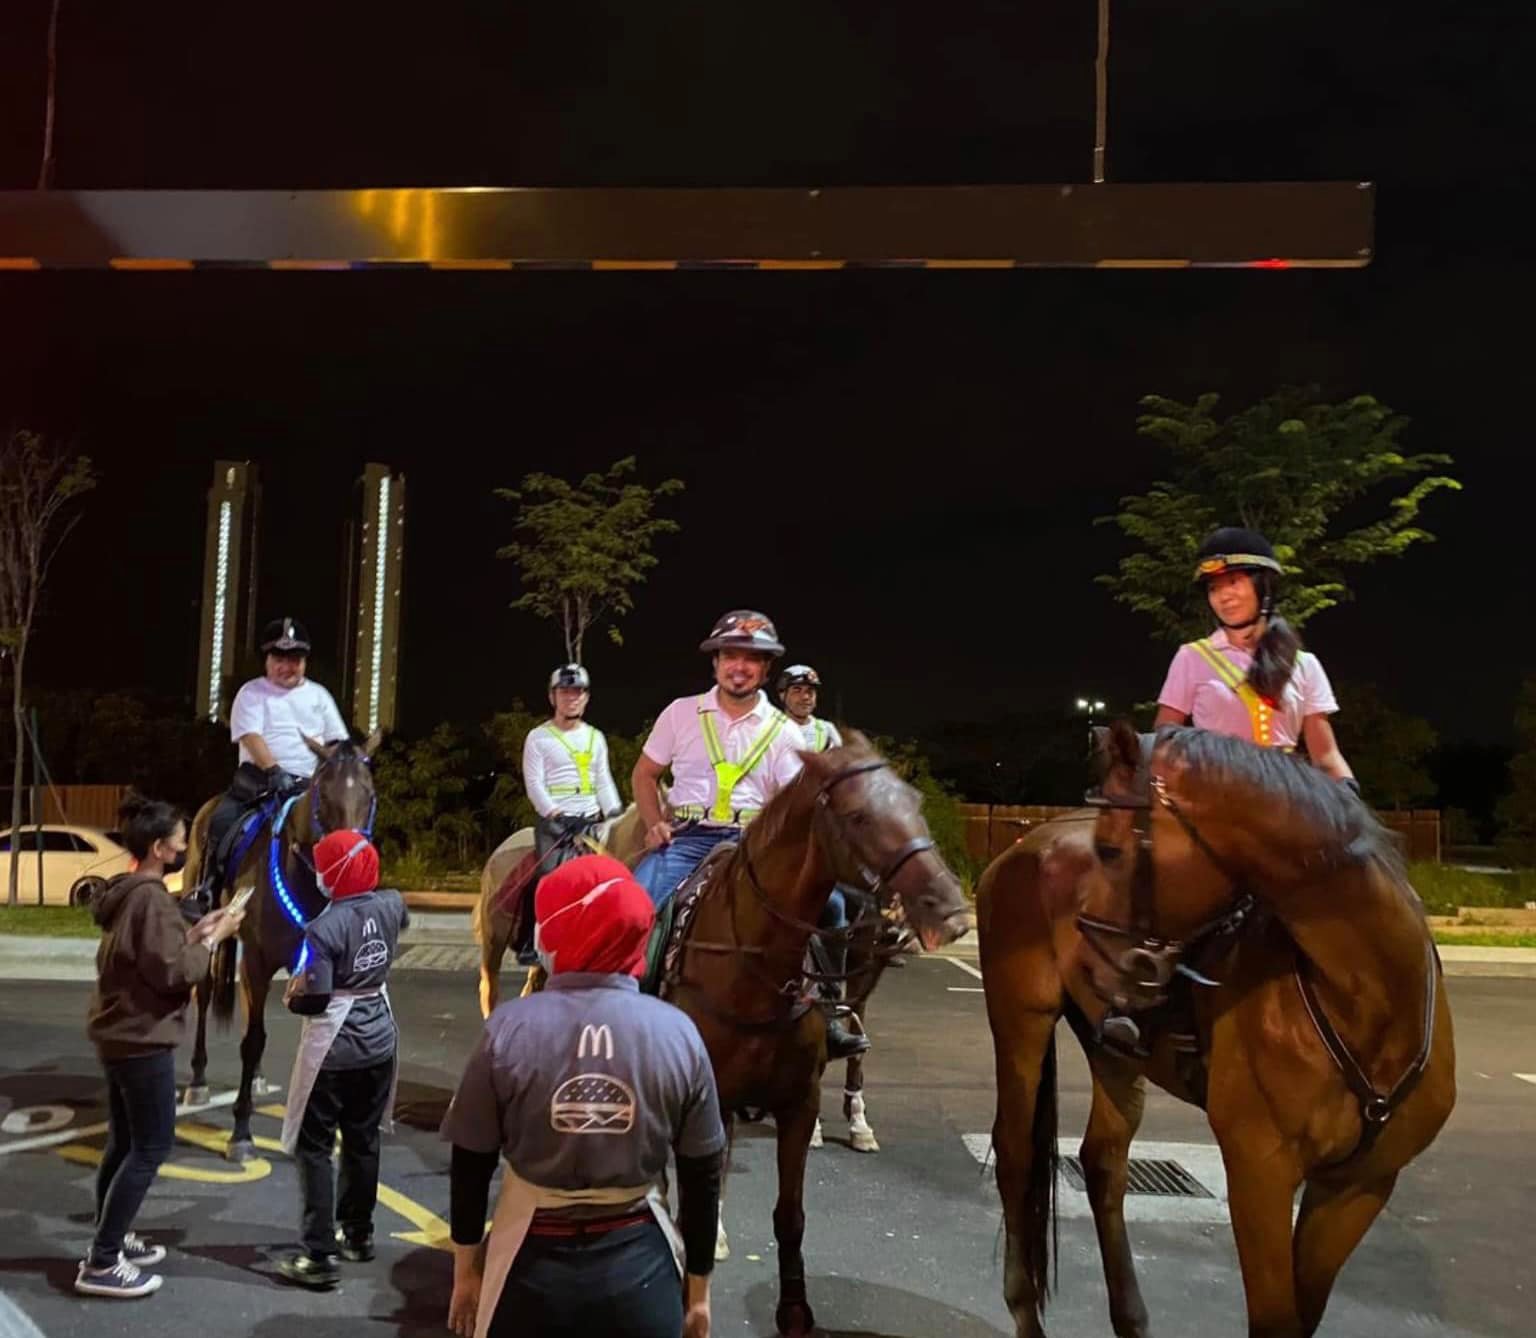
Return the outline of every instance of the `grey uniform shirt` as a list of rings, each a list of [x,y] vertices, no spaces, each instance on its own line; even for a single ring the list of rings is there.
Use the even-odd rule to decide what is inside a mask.
[[[306,927],[306,993],[317,994],[370,989],[384,984],[396,953],[399,933],[410,921],[400,892],[383,889],[334,901]],[[322,1066],[326,1071],[369,1067],[394,1057],[397,1030],[384,999],[378,996],[355,1000]]]
[[[637,980],[626,975],[575,973],[555,974],[542,992],[501,1005],[488,1020],[443,1123],[442,1136],[467,1150],[484,1153],[500,1150],[520,1177],[539,1186],[564,1189],[639,1186],[652,1182],[665,1170],[669,1149],[684,1157],[705,1157],[724,1149],[725,1138],[710,1059],[693,1021],[675,1006],[639,993]]]

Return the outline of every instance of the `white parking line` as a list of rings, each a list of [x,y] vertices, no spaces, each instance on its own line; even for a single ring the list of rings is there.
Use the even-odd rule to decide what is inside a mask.
[[[0,1338],[45,1338],[43,1333],[27,1314],[23,1311],[2,1292],[0,1292]]]
[[[1513,1076],[1520,1080],[1524,1081],[1531,1084],[1536,1085],[1536,1074],[1516,1073]]]
[[[52,1147],[95,1136],[108,1131],[108,1123],[102,1122],[94,1125],[66,1128],[49,1134],[0,1143],[0,1155]],[[235,1091],[215,1095],[208,1102],[189,1106],[178,1106],[176,1113],[178,1118],[212,1109],[234,1105],[237,1095]],[[269,1092],[277,1089],[268,1087]]]
[[[978,980],[983,980],[983,974],[978,968],[957,957],[946,957],[941,960],[946,960],[952,965]]]
[[[985,990],[980,987],[958,987],[952,986],[947,988],[947,992],[977,994],[983,994]]]

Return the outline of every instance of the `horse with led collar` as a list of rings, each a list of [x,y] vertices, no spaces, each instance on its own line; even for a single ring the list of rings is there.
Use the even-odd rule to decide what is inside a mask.
[[[807,988],[806,949],[813,936],[828,934],[816,924],[834,885],[842,884],[871,891],[877,901],[898,897],[911,927],[928,949],[938,947],[967,931],[970,919],[960,884],[936,852],[921,813],[920,797],[855,733],[844,748],[806,755],[804,769],[745,830],[737,847],[723,847],[668,953],[661,994],[693,1017],[710,1053],[723,1112],[750,1106],[772,1112],[776,1124],[779,1194],[773,1218],[781,1283],[776,1325],[783,1334],[808,1334],[815,1324],[806,1296],[802,1253],[804,1169],[820,1105],[820,1079],[826,1064],[825,1020]]]
[[[372,834],[377,803],[369,755],[379,741],[375,735],[362,748],[347,742],[327,746],[306,740],[320,762],[304,791],[287,799],[275,816],[271,828],[246,853],[231,886],[256,886],[238,935],[241,950],[237,955],[235,939],[226,940],[215,953],[209,979],[198,988],[198,1017],[188,1100],[206,1096],[206,1027],[209,1004],[221,1026],[227,1026],[234,1016],[237,981],[244,1004],[245,1027],[240,1048],[242,1065],[241,1080],[233,1111],[234,1129],[227,1156],[241,1162],[254,1155],[250,1121],[254,1096],[267,1090],[259,1069],[266,1042],[264,1009],[272,978],[280,968],[293,972],[299,966],[305,925],[324,910],[328,900],[316,882],[310,851],[329,830],[353,829]],[[189,834],[189,868],[195,867],[213,804],[200,810]]]
[[[1109,1291],[1111,1324],[1118,1338],[1141,1338],[1150,1332],[1122,1213],[1130,1146],[1141,1117],[1146,1079],[1205,1109],[1225,1162],[1251,1335],[1296,1338],[1316,1332],[1338,1272],[1389,1198],[1399,1172],[1431,1143],[1455,1104],[1451,1019],[1428,929],[1387,833],[1347,790],[1297,757],[1197,729],[1164,730],[1151,749],[1125,724],[1100,732],[1105,778],[1089,809],[1045,825],[989,867],[978,888],[981,964],[997,1060],[998,1106],[993,1138],[1007,1233],[1004,1289],[1018,1335],[1039,1336],[1049,1268],[1056,1152],[1055,1022],[1064,1012],[1088,1055],[1094,1085],[1091,1114],[1081,1153]],[[1156,1007],[1187,991],[1191,1036],[1154,1026],[1145,1044],[1127,1051],[1105,1044],[1098,1030],[1108,1004],[1131,1011]],[[1292,1224],[1293,1194],[1304,1187],[1299,1219]]]

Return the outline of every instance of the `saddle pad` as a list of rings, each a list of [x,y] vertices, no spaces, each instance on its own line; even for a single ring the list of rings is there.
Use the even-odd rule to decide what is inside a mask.
[[[222,856],[217,865],[222,871],[224,886],[233,886],[242,863],[275,815],[282,801],[273,795],[245,812],[224,839]]]
[[[719,866],[735,851],[737,842],[726,841],[715,847],[695,869],[683,879],[674,895],[660,910],[647,951],[647,971],[641,987],[647,993],[666,997],[669,985],[677,980],[682,964],[682,947],[687,937],[695,911]]]

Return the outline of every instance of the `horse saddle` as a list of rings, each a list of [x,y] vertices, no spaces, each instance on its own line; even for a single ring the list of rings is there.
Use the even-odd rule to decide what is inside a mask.
[[[676,980],[681,971],[683,948],[696,910],[716,872],[736,849],[736,841],[725,841],[713,848],[705,857],[680,883],[674,894],[658,912],[647,950],[647,969],[641,985],[643,992],[664,997],[667,987]]]

